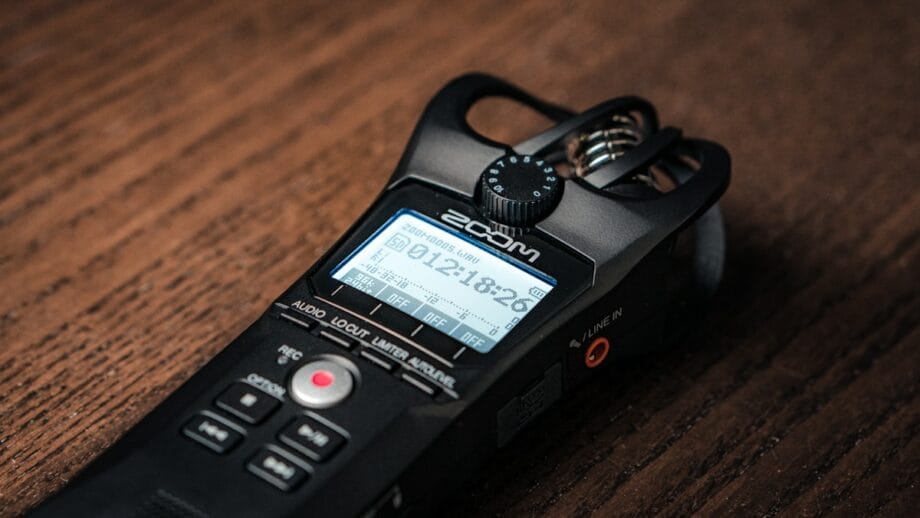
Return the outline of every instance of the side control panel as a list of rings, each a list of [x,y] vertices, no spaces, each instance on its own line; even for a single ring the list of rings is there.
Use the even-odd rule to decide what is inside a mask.
[[[497,445],[500,447],[504,445],[521,429],[561,397],[562,391],[562,367],[560,363],[556,363],[546,370],[542,376],[513,398],[498,411],[497,418]]]

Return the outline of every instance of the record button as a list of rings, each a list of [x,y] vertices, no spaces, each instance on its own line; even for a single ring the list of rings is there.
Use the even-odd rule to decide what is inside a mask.
[[[329,360],[318,360],[306,364],[297,369],[291,380],[290,387],[290,395],[295,402],[310,408],[327,408],[338,404],[350,395],[354,386],[354,382],[351,372],[338,362]]]

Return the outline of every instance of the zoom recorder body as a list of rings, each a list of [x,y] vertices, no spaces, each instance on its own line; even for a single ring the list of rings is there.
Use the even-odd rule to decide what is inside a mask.
[[[724,250],[721,220],[715,203],[729,183],[729,157],[718,144],[684,138],[674,128],[659,128],[653,107],[639,98],[617,98],[579,114],[541,101],[496,78],[473,74],[449,82],[428,105],[390,182],[372,206],[326,254],[273,303],[257,321],[61,491],[34,511],[35,516],[358,516],[418,514],[430,509],[495,451],[578,382],[619,357],[660,348],[690,322],[695,297],[718,284]],[[494,142],[472,131],[465,118],[472,103],[490,95],[511,98],[553,119],[557,125],[515,146]],[[679,268],[674,243],[686,228],[696,237],[688,268]]]

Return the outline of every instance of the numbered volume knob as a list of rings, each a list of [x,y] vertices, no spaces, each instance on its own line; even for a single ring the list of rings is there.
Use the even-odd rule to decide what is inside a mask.
[[[509,155],[493,162],[481,175],[481,206],[487,216],[497,222],[508,225],[521,227],[530,226],[543,218],[553,209],[562,190],[562,182],[551,165],[535,157],[524,155]]]

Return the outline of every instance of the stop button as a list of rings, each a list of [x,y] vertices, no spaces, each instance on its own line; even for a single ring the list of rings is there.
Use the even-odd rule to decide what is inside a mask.
[[[329,360],[316,360],[303,365],[293,375],[290,385],[290,393],[293,400],[301,405],[311,408],[328,408],[341,402],[350,394],[354,386],[353,376],[349,370],[337,362]]]

